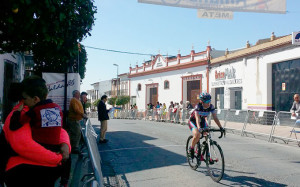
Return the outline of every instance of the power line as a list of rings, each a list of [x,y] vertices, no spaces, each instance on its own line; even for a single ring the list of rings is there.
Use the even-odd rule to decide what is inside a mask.
[[[127,54],[139,55],[150,56],[155,56],[157,55],[151,54],[142,53],[134,52],[122,51],[110,49],[98,48],[96,47],[86,46],[84,47],[89,48],[99,50],[111,52],[113,52]],[[170,56],[168,55],[161,55],[164,56]]]

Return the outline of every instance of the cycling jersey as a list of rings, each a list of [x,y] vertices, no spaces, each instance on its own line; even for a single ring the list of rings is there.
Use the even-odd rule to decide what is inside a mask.
[[[191,131],[193,128],[197,128],[195,115],[199,115],[200,119],[200,127],[203,128],[207,127],[207,124],[205,118],[209,116],[211,112],[212,113],[216,113],[216,111],[213,105],[211,103],[209,107],[205,109],[202,104],[203,103],[198,103],[194,109],[194,110],[190,116],[189,123],[189,127]]]

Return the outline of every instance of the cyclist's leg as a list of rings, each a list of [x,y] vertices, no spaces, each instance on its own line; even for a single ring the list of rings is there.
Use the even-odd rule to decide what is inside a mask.
[[[195,121],[193,121],[189,120],[188,124],[190,129],[191,130],[193,135],[192,144],[192,148],[194,148],[196,144],[199,140],[200,138],[200,134],[198,129],[196,125],[195,126]]]

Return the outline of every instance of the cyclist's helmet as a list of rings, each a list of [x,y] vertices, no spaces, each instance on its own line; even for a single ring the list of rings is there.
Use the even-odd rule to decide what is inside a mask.
[[[202,102],[205,103],[210,103],[211,101],[211,95],[208,93],[204,93],[206,92],[202,93],[201,93],[199,97]]]

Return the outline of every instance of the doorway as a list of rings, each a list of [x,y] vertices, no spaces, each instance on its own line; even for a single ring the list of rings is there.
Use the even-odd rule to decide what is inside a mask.
[[[199,99],[198,99],[200,92],[200,80],[195,80],[191,81],[187,81],[187,100],[190,101],[190,102],[194,107],[197,103],[198,105]]]
[[[294,94],[298,93],[299,95],[300,91],[300,85],[299,87],[300,78],[300,59],[294,59],[296,60],[292,60],[279,63],[275,64],[272,65],[272,101],[273,105],[272,110],[275,111],[289,111],[291,107],[293,102],[293,98]]]
[[[155,88],[150,88],[150,103],[152,103],[152,105],[156,106],[156,104],[158,100],[157,87],[153,87]]]
[[[4,79],[3,96],[3,102],[1,118],[3,123],[10,112],[12,110],[14,103],[8,99],[8,96],[11,83],[15,81],[14,77],[14,73],[15,65],[14,63],[9,61],[5,61],[4,64]]]
[[[218,109],[224,109],[224,87],[220,87],[222,88],[215,88],[215,98],[216,98],[215,100],[216,104],[215,102],[215,107]]]

